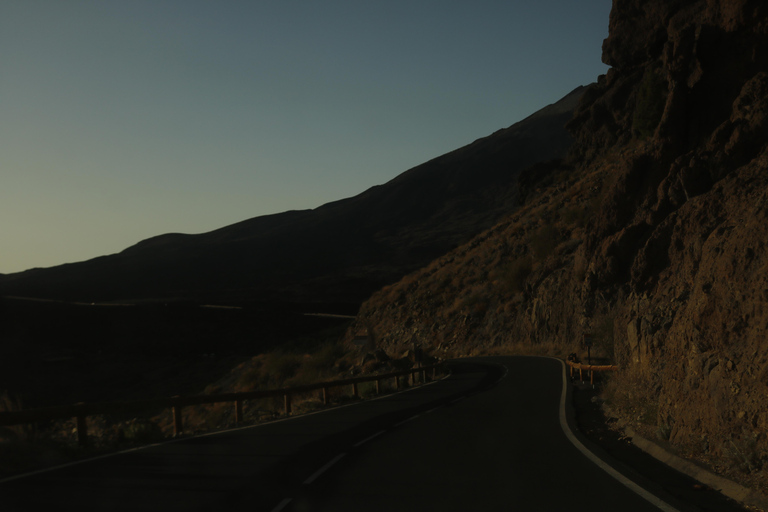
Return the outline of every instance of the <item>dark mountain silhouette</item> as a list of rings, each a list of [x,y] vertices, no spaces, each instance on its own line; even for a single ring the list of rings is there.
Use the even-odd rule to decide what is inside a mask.
[[[584,88],[579,87],[557,102],[509,127],[405,172],[389,182],[357,195],[313,209],[257,217],[203,234],[166,234],[147,239],[117,254],[95,258],[88,261],[0,276],[0,295],[87,301],[159,299],[166,300],[225,301],[328,305],[346,305],[353,308],[381,286],[393,282],[487,228],[517,205],[517,178],[520,172],[536,163],[564,156],[573,141],[564,126],[571,118]]]

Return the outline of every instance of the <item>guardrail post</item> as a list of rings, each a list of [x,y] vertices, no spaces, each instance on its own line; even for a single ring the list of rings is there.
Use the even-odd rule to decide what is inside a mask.
[[[243,400],[239,399],[235,401],[235,422],[238,423],[242,423],[243,419]]]
[[[375,383],[376,387],[375,386],[376,393],[377,395],[381,393],[381,379],[376,379]]]
[[[353,388],[353,395],[356,399],[358,396],[358,387],[357,383],[354,383],[352,384]]]
[[[400,389],[400,379],[399,375],[396,375],[395,378],[395,389]]]
[[[86,446],[88,442],[88,437],[86,417],[82,412],[76,416],[76,429],[77,433],[78,445],[82,447]]]
[[[593,385],[594,385],[594,370],[592,369],[590,369],[590,384]]]
[[[284,403],[285,415],[287,416],[291,415],[291,410],[292,412],[291,405],[291,398],[290,394],[286,393],[284,396]]]
[[[174,435],[177,436],[183,433],[183,429],[182,406],[177,403],[173,405],[172,409],[174,421]],[[179,398],[178,397],[173,398]]]
[[[329,395],[329,391],[328,387],[323,387],[322,390],[322,394],[324,406],[328,404]]]
[[[579,380],[583,382],[583,371],[581,365],[579,368]]]

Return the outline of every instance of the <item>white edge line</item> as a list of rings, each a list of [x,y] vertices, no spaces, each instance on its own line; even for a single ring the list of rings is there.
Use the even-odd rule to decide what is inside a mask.
[[[313,482],[329,469],[335,464],[342,458],[347,454],[345,453],[341,453],[318,470],[308,478],[304,482],[305,485],[311,484]]]
[[[368,442],[383,434],[387,433],[386,432],[385,430],[380,431],[361,441],[360,441],[354,445],[355,448],[359,447]]]
[[[581,442],[575,435],[568,425],[565,412],[568,381],[566,373],[566,367],[562,360],[556,359],[562,364],[562,380],[563,384],[560,405],[560,424],[563,431],[570,442],[590,460],[606,472],[612,477],[659,509],[665,512],[680,512],[660,498],[651,493],[620,473],[604,461],[598,457],[585,446]]]
[[[195,435],[185,436],[160,442],[87,458],[41,469],[10,476],[0,480],[0,484],[2,484],[23,478],[34,476],[40,474],[119,455],[196,438],[211,436],[234,432],[241,430],[252,429],[280,422],[288,421],[312,415],[319,414],[376,400],[386,399],[397,395],[403,393],[416,390],[426,386],[434,384],[453,376],[450,372],[439,379],[384,395],[348,404],[341,405],[286,418],[282,418],[253,425],[249,425]]]
[[[279,512],[281,511],[288,505],[293,501],[292,498],[287,498],[283,500],[270,512]]]

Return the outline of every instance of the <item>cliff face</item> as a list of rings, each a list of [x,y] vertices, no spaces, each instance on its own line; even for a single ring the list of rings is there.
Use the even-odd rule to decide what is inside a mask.
[[[613,382],[613,406],[625,419],[680,448],[737,473],[757,485],[768,486],[768,251],[768,13],[768,4],[760,0],[614,0],[609,35],[603,45],[603,60],[613,68],[585,93],[569,127],[577,141],[566,164],[557,169],[534,169],[520,180],[529,190],[525,205],[492,229],[395,285],[384,289],[362,307],[358,328],[369,327],[381,347],[395,352],[417,342],[445,355],[509,349],[514,345],[527,352],[585,353],[584,335],[594,339],[593,354],[615,361],[622,369]]]

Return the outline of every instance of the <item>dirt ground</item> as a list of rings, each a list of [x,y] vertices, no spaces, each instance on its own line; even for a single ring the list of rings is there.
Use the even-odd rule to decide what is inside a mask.
[[[707,512],[740,512],[758,509],[746,508],[733,500],[662,463],[638,448],[617,428],[612,428],[612,421],[603,414],[599,398],[599,389],[595,389],[587,383],[583,384],[575,381],[573,398],[578,428],[588,439],[603,451],[629,468],[643,479],[649,480],[661,486],[665,492],[684,503],[691,504],[699,510]]]

